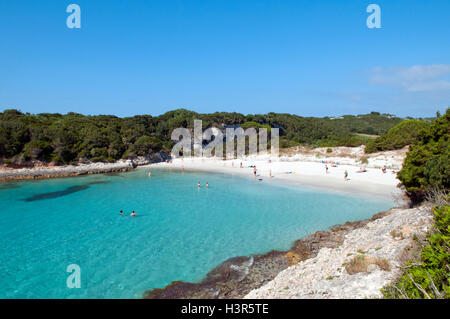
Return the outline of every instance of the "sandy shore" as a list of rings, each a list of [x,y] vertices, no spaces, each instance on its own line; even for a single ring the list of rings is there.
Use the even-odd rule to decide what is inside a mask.
[[[338,165],[334,168],[330,163],[299,161],[284,161],[271,159],[260,157],[255,157],[251,159],[239,160],[221,160],[202,158],[174,159],[172,163],[159,163],[141,167],[150,170],[154,168],[173,169],[191,171],[199,171],[240,175],[255,179],[252,166],[256,166],[257,170],[256,180],[263,182],[277,182],[290,183],[300,185],[307,187],[317,187],[331,191],[346,192],[362,195],[379,196],[391,199],[398,199],[402,197],[402,192],[397,186],[400,182],[397,178],[392,169],[384,173],[378,168],[366,168],[367,172],[363,173],[357,173],[362,166],[348,165]],[[344,171],[348,172],[348,180],[344,181]],[[329,166],[327,174],[325,165]]]

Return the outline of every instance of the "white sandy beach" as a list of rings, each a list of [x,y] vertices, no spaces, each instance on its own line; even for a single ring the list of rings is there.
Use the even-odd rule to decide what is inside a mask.
[[[142,166],[150,171],[154,168],[177,169],[188,171],[201,171],[217,173],[237,174],[251,178],[255,178],[259,182],[280,182],[297,184],[303,186],[318,187],[332,191],[338,191],[349,192],[362,195],[381,196],[386,198],[398,200],[402,195],[402,191],[396,186],[400,183],[392,169],[388,169],[386,173],[382,172],[381,168],[366,168],[367,172],[363,173],[357,173],[362,166],[350,165],[338,165],[334,168],[330,163],[326,164],[320,162],[298,161],[280,161],[284,158],[270,159],[266,157],[255,157],[251,159],[239,160],[223,160],[203,158],[174,159],[172,163],[160,163]],[[256,166],[257,170],[257,178],[254,177],[253,170],[251,166]],[[348,171],[348,180],[344,181],[344,172]],[[325,165],[329,166],[327,174]],[[339,162],[344,162],[341,158]],[[242,169],[240,166],[242,161]]]

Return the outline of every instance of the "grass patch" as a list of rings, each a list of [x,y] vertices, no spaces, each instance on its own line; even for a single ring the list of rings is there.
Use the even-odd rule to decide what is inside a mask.
[[[390,232],[390,236],[391,235],[393,239],[401,239],[403,240],[404,238],[403,233],[400,231],[396,229]]]
[[[372,264],[376,265],[382,270],[387,271],[391,270],[389,263],[385,258],[373,257],[363,255],[359,255],[352,258],[345,267],[348,274],[352,275],[358,273],[363,272],[368,273],[368,267]]]

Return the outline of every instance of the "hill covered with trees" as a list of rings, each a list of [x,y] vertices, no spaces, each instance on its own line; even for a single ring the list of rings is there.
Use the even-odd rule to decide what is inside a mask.
[[[363,134],[371,134],[382,135],[403,120],[395,116],[373,112],[371,114],[354,116],[348,115],[336,118],[324,118],[302,117],[297,115],[273,113],[250,115],[220,112],[208,114],[201,114],[183,109],[178,109],[159,116],[142,115],[123,118],[109,115],[87,116],[75,113],[61,114],[25,114],[17,110],[6,110],[0,114],[0,159],[7,163],[21,163],[33,160],[63,164],[75,163],[81,161],[113,161],[123,158],[132,158],[136,156],[144,156],[161,151],[170,152],[174,142],[170,140],[172,130],[179,127],[193,129],[194,119],[203,120],[203,130],[212,126],[222,129],[229,126],[246,128],[251,127],[276,127],[280,129],[280,147],[295,146],[301,144],[313,147],[326,146],[357,146],[367,143],[371,138]]]
[[[368,142],[365,149],[365,153],[373,153],[383,151],[400,149],[404,147],[413,143],[419,135],[422,130],[428,128],[429,124],[427,121],[411,119],[401,122],[392,128],[385,134],[375,139]]]

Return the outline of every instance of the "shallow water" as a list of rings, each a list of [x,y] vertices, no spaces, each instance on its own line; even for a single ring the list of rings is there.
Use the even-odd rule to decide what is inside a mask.
[[[288,250],[293,241],[318,230],[324,230],[334,225],[367,218],[394,205],[391,201],[372,198],[366,198],[277,184],[266,180],[262,182],[247,178],[218,174],[154,170],[149,178],[145,168],[133,172],[109,175],[92,175],[83,177],[0,184],[0,232],[3,243],[0,247],[0,298],[139,298],[145,290],[164,286],[175,280],[199,281],[213,268],[230,257],[266,252],[273,249]],[[67,267],[70,263],[81,266],[81,289],[70,289],[66,287]],[[128,216],[133,209],[138,213],[136,217]],[[197,189],[197,181],[201,181],[203,188]],[[210,189],[203,186],[206,182],[210,183]],[[124,209],[125,217],[118,214]]]

